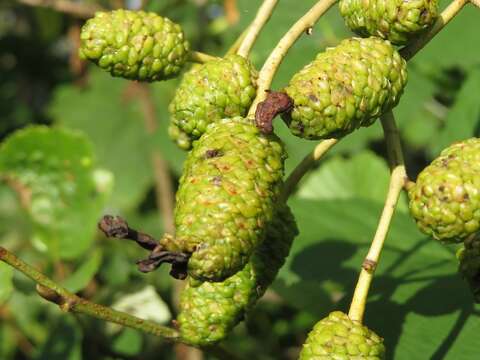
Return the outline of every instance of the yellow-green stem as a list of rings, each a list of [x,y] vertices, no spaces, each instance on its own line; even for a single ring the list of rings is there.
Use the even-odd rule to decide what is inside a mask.
[[[104,321],[112,322],[158,336],[171,340],[180,341],[179,333],[174,329],[118,311],[89,301],[79,297],[59,285],[31,266],[27,264],[4,248],[0,246],[0,260],[13,267],[37,283],[37,289],[39,294],[47,300],[56,303],[63,311],[86,314]]]
[[[471,3],[475,6],[479,8],[480,8],[480,0],[470,0]]]
[[[407,176],[399,137],[399,133],[395,123],[393,113],[390,111],[383,116],[381,120],[385,136],[389,161],[391,168],[391,174],[389,187],[383,211],[374,237],[367,255],[363,262],[360,274],[354,293],[350,307],[349,316],[352,320],[362,322],[369,290],[380,256],[400,194],[407,180]]]
[[[283,59],[286,55],[293,44],[297,41],[300,36],[313,26],[324,13],[333,5],[338,1],[336,0],[320,0],[303,16],[289,29],[276,46],[267,59],[259,73],[257,96],[250,108],[248,116],[254,115],[257,104],[265,99],[267,90],[269,89],[275,74]]]
[[[213,60],[218,60],[219,58],[208,54],[196,51],[190,51],[188,60],[191,62],[198,63],[202,64]]]
[[[245,36],[238,49],[237,54],[246,58],[249,54],[261,30],[269,19],[274,9],[278,2],[278,0],[264,0],[263,4],[260,7],[253,21],[246,32]]]
[[[429,30],[422,35],[417,38],[411,43],[405,47],[400,50],[400,54],[407,60],[409,60],[419,51],[437,34],[453,19],[468,2],[468,0],[454,0],[449,4],[447,8],[443,10],[434,24]]]

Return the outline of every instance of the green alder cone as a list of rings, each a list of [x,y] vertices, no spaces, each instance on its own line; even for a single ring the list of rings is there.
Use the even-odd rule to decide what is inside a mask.
[[[165,80],[177,76],[187,60],[189,51],[189,45],[180,26],[168,19],[151,12],[125,10],[121,9],[108,12],[97,12],[94,18],[89,19],[83,27],[80,35],[81,43],[79,54],[82,59],[88,59],[107,71],[113,76],[134,80],[151,81]]]
[[[316,59],[294,75],[285,91],[293,101],[294,105],[290,113],[284,114],[283,118],[294,135],[308,139],[340,138],[362,126],[369,126],[382,114],[391,109],[397,104],[403,91],[407,78],[406,62],[393,47],[389,42],[375,37],[368,38],[352,38],[344,40],[337,46],[317,55]]]
[[[300,354],[300,360],[368,360],[380,360],[384,359],[385,353],[385,349],[382,338],[377,335],[359,322],[353,321],[345,314],[339,311],[335,311],[317,323],[309,334]]]
[[[418,0],[414,1],[392,0],[341,0],[339,3],[340,12],[349,28],[354,32],[361,36],[376,36],[388,40],[393,44],[398,45],[402,45],[406,44],[432,25],[435,21],[438,15],[438,5],[437,0]]]
[[[183,131],[177,126],[172,123],[170,123],[168,129],[168,134],[171,139],[176,143],[178,147],[184,150],[188,150],[190,149],[192,144],[192,140],[190,136]]]
[[[457,253],[457,258],[459,262],[458,270],[464,279],[468,284],[471,291],[474,297],[475,302],[480,303],[480,237],[473,235],[464,240],[464,244]]]
[[[264,239],[266,226],[272,219],[276,200],[281,189],[286,155],[281,141],[274,135],[263,135],[250,120],[237,117],[212,123],[201,138],[194,142],[193,148],[186,160],[176,197],[175,221],[176,227],[176,238],[165,237],[160,241],[167,251],[191,254],[188,263],[187,273],[197,280],[208,281],[222,281],[243,268],[248,261],[253,251]]]
[[[222,59],[210,61],[200,66],[195,66],[188,72],[184,76],[169,107],[172,123],[189,136],[192,140],[197,139],[203,134],[210,123],[226,118],[238,116],[245,116],[256,95],[257,81],[258,74],[249,61],[238,55],[229,55]]]
[[[443,150],[438,158],[437,158],[419,174],[416,183],[410,186],[408,193],[410,211],[420,230],[438,240],[449,243],[460,242],[469,236],[476,233],[480,226],[480,139],[472,138],[455,144]]]
[[[288,207],[285,205],[276,211],[275,217],[268,227],[265,241],[256,249],[247,265],[241,271],[221,282],[204,282],[199,284],[191,279],[181,294],[180,301],[180,312],[177,318],[182,339],[193,345],[202,346],[212,345],[224,339],[233,327],[240,322],[273,281],[278,271],[284,263],[290,249],[293,240],[298,233],[293,215]]]

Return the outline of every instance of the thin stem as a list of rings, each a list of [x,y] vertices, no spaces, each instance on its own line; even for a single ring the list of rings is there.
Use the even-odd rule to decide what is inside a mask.
[[[56,11],[60,12],[80,18],[85,19],[90,18],[94,16],[95,12],[105,10],[97,5],[92,4],[78,3],[72,1],[60,0],[17,0],[19,3],[30,6],[36,6],[50,8]]]
[[[246,58],[249,54],[260,32],[269,19],[274,9],[278,2],[278,0],[264,0],[263,4],[259,8],[257,13],[246,34],[238,49],[237,54]]]
[[[480,8],[480,0],[470,0],[471,3],[475,6],[479,8]]]
[[[421,36],[417,38],[411,43],[405,47],[400,50],[400,54],[407,60],[409,60],[419,51],[438,33],[453,19],[468,2],[468,0],[453,0],[448,6],[447,8],[442,11],[435,23],[428,31]]]
[[[400,194],[406,182],[407,176],[403,158],[399,135],[392,112],[388,111],[381,119],[386,141],[390,166],[392,167],[389,188],[382,214],[374,237],[367,255],[362,265],[361,271],[354,293],[349,312],[349,317],[353,320],[362,322],[365,310],[366,301],[375,270],[377,266],[380,256]]]
[[[303,16],[293,25],[281,39],[267,59],[259,73],[257,96],[252,105],[249,111],[249,117],[254,115],[257,104],[265,99],[266,93],[270,86],[274,76],[279,66],[291,47],[306,30],[310,29],[318,20],[331,6],[335,4],[337,0],[320,0]]]
[[[213,60],[218,60],[218,57],[213,56],[208,54],[197,51],[190,51],[188,60],[191,62],[198,63],[202,64]]]
[[[248,26],[240,35],[230,47],[225,54],[225,56],[228,55],[236,54],[240,46],[240,45],[248,32],[249,28]]]
[[[321,157],[331,149],[339,140],[337,139],[327,139],[322,141],[316,146],[314,150],[305,156],[303,160],[299,163],[286,179],[282,193],[280,197],[281,201],[286,201],[292,193],[296,186],[303,177]]]
[[[157,336],[163,337],[169,340],[181,341],[179,334],[176,330],[121,312],[112,309],[86,300],[72,293],[41,273],[31,266],[27,264],[4,248],[0,246],[0,260],[13,267],[37,283],[37,291],[43,298],[58,305],[62,311],[86,314],[101,320],[115,323],[142,331]]]

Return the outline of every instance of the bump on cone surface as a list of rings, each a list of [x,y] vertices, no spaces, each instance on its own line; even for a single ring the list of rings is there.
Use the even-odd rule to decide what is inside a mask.
[[[371,37],[366,39],[354,38],[343,40],[337,47],[329,48],[324,52],[317,55],[316,59],[294,75],[285,91],[294,100],[294,107],[290,115],[285,115],[284,119],[294,135],[309,139],[339,138],[362,126],[369,126],[382,114],[391,109],[398,103],[407,79],[406,63],[389,42],[378,38]]]
[[[188,150],[190,149],[192,144],[192,140],[190,136],[184,132],[177,126],[172,123],[170,123],[168,129],[168,134],[171,139],[176,143],[178,147],[184,150]]]
[[[197,139],[203,134],[210,123],[226,118],[245,116],[256,94],[256,88],[257,72],[248,60],[238,55],[229,55],[222,59],[214,60],[199,66],[195,66],[188,72],[184,76],[169,107],[172,118],[172,123],[193,139]]]
[[[213,344],[224,339],[233,327],[241,321],[249,310],[264,293],[275,277],[289,252],[292,241],[298,233],[295,221],[288,207],[284,206],[276,212],[275,216],[268,228],[265,241],[256,249],[247,265],[241,271],[221,282],[204,282],[199,284],[191,279],[181,295],[180,302],[180,311],[178,319],[182,338],[191,344],[203,346]]]
[[[250,120],[238,118],[220,120],[210,125],[204,135],[194,143],[193,148],[187,157],[176,198],[175,220],[176,226],[176,238],[174,243],[165,243],[164,246],[171,251],[180,251],[192,254],[188,263],[188,274],[199,280],[212,281],[222,281],[243,268],[254,250],[264,240],[266,224],[272,219],[276,199],[281,187],[286,154],[280,140],[274,135],[263,135]]]
[[[459,262],[458,270],[461,275],[468,284],[471,291],[474,297],[475,302],[480,303],[480,239],[478,235],[473,235],[465,239],[463,247],[457,252],[457,258]]]
[[[183,32],[180,26],[168,19],[151,12],[125,10],[121,9],[108,12],[99,12],[82,27],[79,54],[82,59],[88,59],[115,76],[134,80],[151,81],[164,80],[177,76],[187,59],[189,50],[189,43],[185,40]]]
[[[437,0],[417,0],[413,1],[395,0],[341,0],[339,3],[339,8],[347,26],[354,32],[361,36],[377,36],[389,40],[392,44],[403,45],[407,43],[432,25],[438,16],[438,5]]]
[[[323,319],[317,323],[309,334],[300,354],[299,360],[366,360],[379,360],[384,359],[385,349],[382,338],[377,335],[366,327],[357,322],[352,321],[346,314],[336,311],[329,314],[328,317]]]
[[[478,231],[480,223],[480,138],[473,138],[454,144],[442,151],[440,155],[418,175],[417,182],[408,190],[410,211],[420,230],[438,240],[446,242],[459,242]]]

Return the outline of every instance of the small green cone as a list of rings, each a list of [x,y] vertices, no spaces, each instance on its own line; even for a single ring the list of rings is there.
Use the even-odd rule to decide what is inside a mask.
[[[300,354],[299,360],[380,360],[384,359],[385,353],[385,347],[383,343],[383,339],[361,324],[352,320],[345,314],[339,311],[335,311],[317,323],[309,334]]]
[[[464,245],[457,251],[457,258],[459,262],[458,272],[459,272],[468,284],[476,303],[480,303],[480,237],[473,235],[464,240]]]
[[[472,138],[461,142],[455,143],[442,151],[440,155],[418,175],[416,183],[410,187],[408,192],[410,212],[414,218],[420,230],[438,240],[448,243],[460,242],[473,234],[478,232],[480,225],[480,139]]]
[[[97,12],[94,18],[89,19],[82,28],[79,55],[82,59],[88,59],[115,76],[133,80],[150,81],[166,80],[177,76],[187,60],[189,51],[189,44],[185,39],[181,27],[170,20],[151,12],[125,10],[121,9],[108,12]]]
[[[419,0],[415,1],[393,0],[341,0],[339,3],[340,12],[344,19],[347,26],[354,32],[362,37],[375,36],[388,40],[393,44],[398,45],[404,45],[430,27],[435,21],[438,15],[438,4],[437,0]]]
[[[407,76],[406,62],[393,47],[389,42],[375,37],[365,38],[352,38],[344,40],[335,48],[329,48],[324,52],[319,54],[314,61],[293,76],[285,91],[293,101],[294,105],[292,111],[284,114],[283,118],[294,135],[308,139],[340,138],[360,127],[370,126],[378,117],[395,106],[398,102],[406,84]]]
[[[248,261],[255,248],[264,240],[266,226],[272,219],[277,199],[281,188],[286,154],[280,140],[274,135],[263,135],[249,119],[238,118],[226,119],[211,124],[201,138],[194,142],[192,150],[187,157],[177,193],[175,213],[176,239],[166,236],[161,242],[165,250],[172,252],[180,252],[191,255],[188,261],[188,274],[195,279],[203,281],[222,281],[243,268]]]
[[[256,94],[256,88],[257,72],[248,60],[238,55],[229,55],[224,58],[210,61],[204,64],[195,66],[185,74],[169,107],[171,122],[193,140],[197,139],[203,134],[210,123],[226,118],[230,118],[238,116],[245,116]]]
[[[180,312],[177,318],[182,339],[193,345],[200,346],[212,345],[224,339],[235,325],[239,323],[271,284],[289,252],[293,240],[298,233],[294,217],[286,205],[277,211],[274,219],[268,227],[265,241],[258,247],[245,267],[234,275],[221,282],[207,282],[199,283],[194,280],[190,279],[186,288],[182,291],[180,299]]]

